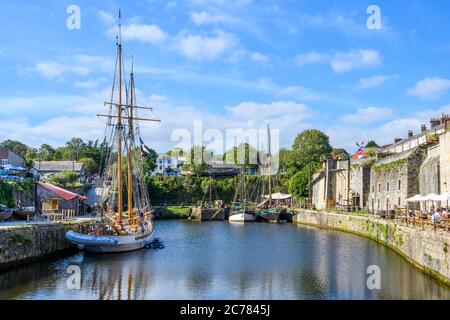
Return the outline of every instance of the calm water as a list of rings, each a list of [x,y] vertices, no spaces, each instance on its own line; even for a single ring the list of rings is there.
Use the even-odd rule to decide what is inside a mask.
[[[281,225],[257,224],[235,225],[224,222],[210,223],[198,223],[186,221],[158,221],[155,236],[162,238],[166,246],[163,250],[147,249],[125,254],[97,255],[80,252],[63,258],[31,264],[0,274],[0,299],[450,299],[450,291],[411,265],[395,253],[372,241],[349,234],[293,225]],[[381,269],[381,290],[372,291],[366,288],[366,268],[370,265],[378,265]],[[66,284],[68,278],[67,267],[74,264],[80,266],[82,273],[81,290],[68,290]]]

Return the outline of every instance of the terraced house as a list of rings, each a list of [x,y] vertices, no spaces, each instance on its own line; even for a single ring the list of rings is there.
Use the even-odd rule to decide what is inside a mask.
[[[450,182],[449,162],[450,152],[450,119],[446,114],[438,119],[431,119],[429,129],[425,125],[421,125],[421,132],[415,135],[410,130],[406,139],[395,139],[394,144],[383,147],[377,154],[377,158],[371,169],[370,178],[370,191],[368,205],[368,210],[376,212],[383,212],[397,208],[405,208],[407,204],[407,199],[417,194],[426,195],[430,193],[440,194],[449,191],[448,186]]]

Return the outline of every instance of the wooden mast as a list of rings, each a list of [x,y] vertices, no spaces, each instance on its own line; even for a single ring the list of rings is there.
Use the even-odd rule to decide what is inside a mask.
[[[272,204],[272,180],[271,176],[272,174],[271,170],[272,168],[271,149],[271,145],[270,128],[268,123],[267,127],[268,141],[268,149],[269,167],[269,206],[273,205]]]
[[[118,79],[119,83],[118,94],[118,120],[117,124],[118,140],[118,180],[118,210],[119,222],[123,221],[122,220],[123,210],[123,193],[122,170],[122,57],[121,34],[121,23],[120,21],[121,17],[121,13],[119,9],[119,21],[118,44]]]
[[[131,74],[131,100],[129,104],[127,100],[125,104],[122,104],[122,75],[122,64],[121,25],[121,12],[119,9],[119,14],[118,33],[116,38],[117,52],[118,86],[118,99],[117,103],[111,102],[105,102],[104,105],[117,108],[117,114],[97,114],[98,117],[105,117],[110,119],[117,119],[116,128],[118,153],[117,151],[117,209],[117,223],[122,225],[123,221],[123,155],[123,139],[129,139],[129,142],[127,146],[128,166],[128,179],[127,183],[129,215],[128,216],[130,219],[134,215],[133,210],[133,171],[131,157],[132,159],[132,144],[134,137],[134,121],[142,121],[161,122],[157,119],[134,117],[133,113],[134,109],[152,110],[154,108],[134,105],[134,80],[133,67]],[[129,127],[128,138],[124,135],[125,132],[123,122],[128,120]],[[129,108],[129,114],[123,115],[124,108]]]
[[[132,147],[131,145],[133,137],[133,106],[134,86],[133,63],[132,59],[132,64],[130,78],[130,95],[129,116],[130,120],[129,121],[129,131],[128,154],[128,184],[127,182],[128,188],[128,216],[131,220],[133,216],[133,195],[132,190],[133,192],[132,169]]]

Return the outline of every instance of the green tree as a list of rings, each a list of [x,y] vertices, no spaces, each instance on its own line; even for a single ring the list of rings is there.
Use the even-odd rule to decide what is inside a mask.
[[[78,187],[81,185],[78,185],[76,181],[79,177],[79,175],[73,171],[64,171],[59,174],[51,176],[50,181],[53,184],[62,187]]]
[[[41,146],[37,152],[37,160],[40,161],[52,161],[54,158],[55,151],[51,146],[47,144],[46,144],[41,145]]]
[[[295,157],[293,165],[298,169],[301,169],[308,164],[314,162],[319,162],[321,156],[331,154],[332,148],[330,144],[329,139],[327,135],[320,131],[315,129],[306,130],[299,134],[296,138],[294,142],[292,147],[294,156]]]
[[[5,148],[9,150],[22,157],[25,157],[26,152],[30,149],[28,146],[18,141],[10,140],[6,140],[0,143],[0,148]]]
[[[148,149],[147,152],[148,152],[148,156],[146,156],[143,160],[144,172],[146,176],[150,176],[152,171],[153,171],[156,169],[157,165],[157,161],[158,155],[156,151],[152,149]]]
[[[238,165],[245,165],[246,167],[250,167],[257,166],[258,153],[256,149],[247,143],[242,143],[235,147],[234,147],[227,151],[223,156],[223,162]]]
[[[379,148],[379,146],[375,141],[371,140],[372,141],[369,141],[365,147],[368,148]]]
[[[345,149],[341,148],[333,148],[332,153],[333,156],[340,156],[342,155],[346,157],[349,157],[349,155],[347,151]]]
[[[210,165],[213,158],[213,151],[207,150],[205,146],[194,146],[186,153],[186,162],[183,166],[183,169],[188,170],[192,172],[196,175],[199,175],[207,169]]]
[[[87,175],[92,175],[99,172],[99,166],[94,159],[85,157],[85,158],[78,159],[80,160],[78,161],[84,165],[84,167],[85,171]]]
[[[297,198],[301,198],[308,197],[309,193],[309,181],[312,176],[315,172],[321,168],[321,163],[313,162],[308,165],[304,166],[301,170],[291,177],[289,184],[289,193]]]

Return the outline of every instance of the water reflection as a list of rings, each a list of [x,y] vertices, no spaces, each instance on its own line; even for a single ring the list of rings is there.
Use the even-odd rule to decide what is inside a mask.
[[[290,225],[274,225],[258,224],[236,225],[225,223],[202,223],[171,221],[158,222],[156,237],[161,237],[167,246],[162,250],[142,250],[125,254],[99,255],[79,253],[57,259],[28,265],[0,274],[0,299],[99,299],[122,300],[145,299],[450,299],[449,290],[411,265],[392,251],[369,240],[343,233]],[[369,265],[379,265],[382,273],[382,290],[370,291],[366,286],[366,270]],[[65,284],[68,278],[67,269],[70,265],[78,265],[82,270],[81,290],[69,290]]]

